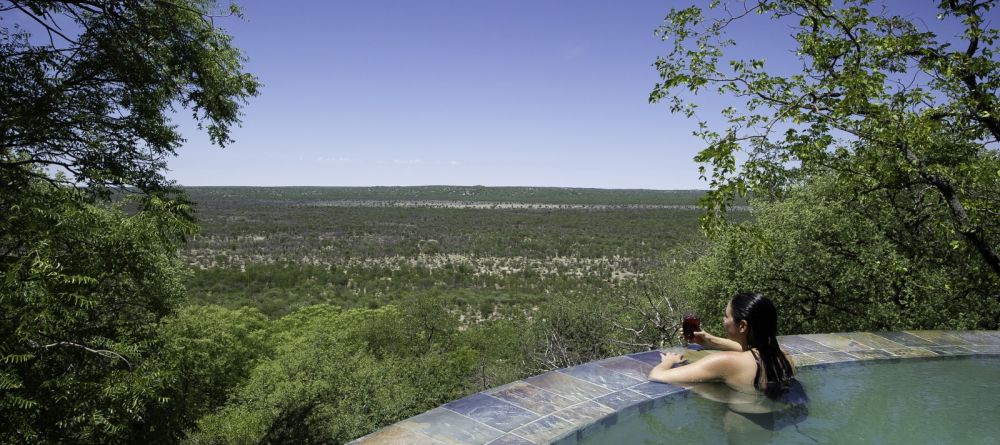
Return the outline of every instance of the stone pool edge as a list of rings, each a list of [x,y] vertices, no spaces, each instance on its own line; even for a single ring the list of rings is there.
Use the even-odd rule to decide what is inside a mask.
[[[573,444],[597,431],[667,403],[672,397],[685,396],[689,391],[677,386],[647,381],[645,376],[659,361],[659,351],[647,351],[605,359],[548,372],[467,396],[388,426],[350,442],[357,445],[413,444],[510,445]],[[780,336],[779,341],[800,368],[845,364],[877,360],[1000,355],[1000,331],[951,331],[910,330],[893,332],[855,332]]]

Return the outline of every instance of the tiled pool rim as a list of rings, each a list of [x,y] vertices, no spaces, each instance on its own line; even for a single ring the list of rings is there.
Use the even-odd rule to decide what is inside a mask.
[[[619,421],[662,405],[687,390],[678,386],[646,381],[646,375],[659,361],[659,351],[648,351],[605,359],[530,377],[465,397],[389,426],[351,442],[360,445],[410,444],[419,445],[463,444],[504,445],[572,444]],[[780,336],[778,341],[790,353],[799,369],[876,360],[894,360],[920,358],[1000,355],[1000,331],[900,331],[896,332],[860,332]]]

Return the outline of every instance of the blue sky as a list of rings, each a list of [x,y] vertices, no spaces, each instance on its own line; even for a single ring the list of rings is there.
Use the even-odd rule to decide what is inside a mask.
[[[184,111],[174,115],[186,142],[169,164],[168,177],[183,185],[330,186],[405,185],[488,185],[671,189],[705,189],[692,158],[703,145],[691,135],[697,123],[670,113],[666,104],[652,105],[646,100],[658,77],[651,63],[669,47],[653,33],[671,7],[683,7],[701,0],[343,0],[279,2],[271,0],[242,0],[246,19],[226,18],[217,20],[249,58],[246,68],[264,82],[263,92],[245,107],[242,127],[233,130],[234,143],[223,150],[211,145]],[[761,27],[761,20],[734,26],[731,34],[746,50],[745,57],[765,58],[768,67],[782,72],[795,69],[798,63],[790,51],[789,29],[780,24]],[[891,12],[923,17],[934,28],[934,1],[889,0]],[[717,122],[714,112],[726,104],[709,95],[698,97],[703,108],[698,117]]]
[[[334,1],[284,2],[244,0],[246,20],[219,20],[250,59],[246,67],[264,82],[262,94],[247,105],[242,127],[233,132],[236,142],[221,151],[184,119],[177,120],[188,141],[171,162],[169,177],[185,185],[503,185],[675,189],[705,188],[691,159],[700,145],[690,134],[695,123],[670,115],[666,105],[648,105],[647,97],[658,77],[651,64],[666,47],[653,33],[674,1],[429,0],[425,1]]]

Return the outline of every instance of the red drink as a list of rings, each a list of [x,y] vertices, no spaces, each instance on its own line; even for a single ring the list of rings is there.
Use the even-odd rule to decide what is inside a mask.
[[[693,342],[695,338],[694,333],[696,331],[700,331],[700,319],[694,313],[690,313],[684,316],[682,325],[683,335],[686,341]]]

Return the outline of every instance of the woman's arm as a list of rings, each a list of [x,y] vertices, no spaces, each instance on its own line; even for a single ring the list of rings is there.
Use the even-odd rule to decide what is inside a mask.
[[[666,383],[687,383],[725,380],[729,373],[732,357],[727,353],[713,353],[691,364],[674,368],[674,365],[683,362],[683,356],[672,353],[661,353],[661,363],[655,367],[647,376],[651,380]]]
[[[704,331],[694,331],[694,343],[699,344],[708,349],[712,349],[724,351],[734,351],[739,352],[743,350],[741,345],[737,342],[729,339],[715,336]]]

